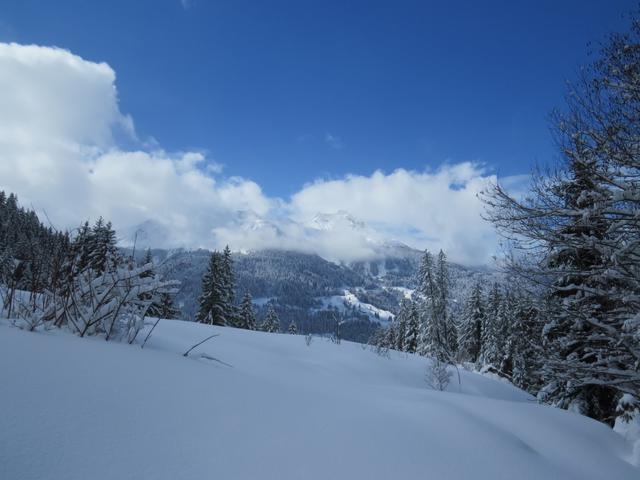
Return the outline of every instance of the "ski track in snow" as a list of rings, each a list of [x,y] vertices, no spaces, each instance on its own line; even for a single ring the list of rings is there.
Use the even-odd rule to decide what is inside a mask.
[[[453,479],[640,479],[640,470],[625,461],[631,454],[631,447],[622,437],[600,423],[575,414],[535,403],[527,394],[510,385],[462,370],[460,385],[455,374],[447,392],[431,391],[423,380],[427,359],[395,352],[387,359],[348,341],[339,345],[317,338],[307,347],[303,336],[244,331],[162,319],[144,348],[95,338],[81,339],[60,331],[27,333],[4,323],[0,325],[0,359],[2,363],[0,403],[0,479],[207,479],[383,479],[406,478]],[[187,359],[181,353],[213,332],[221,334],[195,349]]]

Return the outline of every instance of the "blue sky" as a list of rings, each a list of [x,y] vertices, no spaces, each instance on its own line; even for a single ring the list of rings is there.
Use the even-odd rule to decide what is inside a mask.
[[[121,110],[134,116],[139,136],[153,136],[166,150],[204,149],[211,158],[225,166],[225,174],[252,178],[270,195],[286,197],[314,178],[370,173],[379,168],[387,172],[399,167],[420,170],[445,162],[482,161],[504,176],[528,171],[533,162],[546,162],[555,155],[546,120],[550,109],[561,104],[566,81],[587,58],[587,44],[626,24],[622,14],[634,8],[635,1],[438,2],[416,1],[224,1],[192,0],[184,5],[179,1],[70,1],[40,2],[21,0],[0,3],[0,40],[60,46],[90,61],[105,61],[116,71]]]
[[[124,244],[143,230],[150,246],[219,248],[228,244],[235,250],[282,248],[317,253],[329,259],[345,261],[379,256],[381,241],[398,240],[416,248],[446,251],[452,260],[466,264],[488,264],[501,247],[493,226],[483,220],[484,205],[477,196],[498,178],[511,192],[521,192],[532,165],[553,163],[556,153],[547,121],[551,109],[562,105],[567,83],[609,32],[626,30],[634,1],[438,2],[188,0],[38,2],[0,2],[0,190],[12,192],[59,228],[73,228],[85,219],[112,219]]]

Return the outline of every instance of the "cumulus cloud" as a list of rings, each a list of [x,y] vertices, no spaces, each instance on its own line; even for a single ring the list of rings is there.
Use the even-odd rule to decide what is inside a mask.
[[[452,258],[463,263],[485,263],[495,251],[495,235],[492,227],[480,217],[483,207],[476,195],[496,178],[492,175],[488,175],[480,165],[469,162],[452,165],[445,165],[435,171],[418,172],[399,169],[389,174],[378,171],[369,176],[350,175],[338,180],[320,180],[306,186],[292,197],[290,205],[291,214],[298,219],[310,218],[321,206],[326,212],[346,210],[380,232],[411,245],[434,250],[442,248],[449,252]]]
[[[72,228],[84,220],[103,216],[113,221],[125,243],[137,232],[155,246],[218,247],[228,243],[235,249],[283,248],[311,251],[333,260],[365,259],[377,255],[385,239],[394,238],[417,248],[445,249],[454,260],[470,264],[485,263],[497,245],[492,228],[479,217],[483,207],[475,195],[488,183],[496,179],[475,163],[460,163],[422,172],[399,169],[391,173],[375,172],[369,176],[355,175],[307,184],[287,201],[266,196],[254,181],[237,177],[223,178],[220,166],[198,151],[166,152],[156,143],[138,140],[132,118],[119,110],[115,71],[107,64],[88,61],[63,49],[0,43],[0,189],[17,193],[22,203],[44,212],[58,228]],[[324,140],[334,148],[342,148],[341,139],[328,133]],[[123,144],[139,146],[124,149]]]
[[[214,226],[230,221],[236,210],[251,210],[265,215],[273,202],[264,196],[256,183],[238,177],[220,181],[213,177],[221,168],[198,152],[168,153],[159,148],[152,151],[120,149],[117,138],[123,135],[137,142],[132,119],[119,111],[114,71],[106,64],[87,61],[62,49],[0,43],[0,110],[4,113],[0,118],[0,189],[17,192],[22,202],[48,214],[53,223],[60,228],[71,228],[84,219],[105,216],[123,230],[144,222],[164,227],[163,245],[214,246]]]

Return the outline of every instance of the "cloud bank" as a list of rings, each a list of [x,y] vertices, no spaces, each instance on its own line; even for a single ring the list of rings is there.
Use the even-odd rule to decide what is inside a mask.
[[[63,49],[0,43],[0,189],[17,193],[22,203],[44,214],[59,228],[73,228],[85,219],[101,216],[112,220],[126,244],[136,232],[158,246],[215,248],[228,243],[235,249],[284,248],[315,252],[329,259],[346,261],[374,256],[381,241],[392,238],[418,248],[445,249],[453,260],[468,264],[485,263],[496,249],[496,238],[491,227],[479,217],[483,207],[475,196],[487,183],[496,180],[480,166],[471,162],[441,166],[438,170],[419,172],[399,169],[391,173],[375,172],[369,176],[355,175],[307,184],[288,200],[268,197],[256,182],[244,178],[224,176],[217,165],[198,151],[168,152],[160,148],[148,149],[137,137],[132,118],[119,110],[115,71],[107,64],[87,61]],[[341,140],[332,136],[331,143],[342,146]],[[123,144],[139,146],[126,149]]]

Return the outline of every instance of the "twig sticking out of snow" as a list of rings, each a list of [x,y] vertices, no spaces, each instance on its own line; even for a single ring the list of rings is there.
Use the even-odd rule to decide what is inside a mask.
[[[160,320],[160,318],[158,318],[146,336],[141,346],[141,349],[143,349],[148,339],[150,338],[151,334],[156,327]]]
[[[186,351],[183,355],[184,357],[188,357],[189,354],[192,350],[201,345],[212,338],[219,336],[219,334],[215,334],[211,335],[200,342],[194,345]]]

